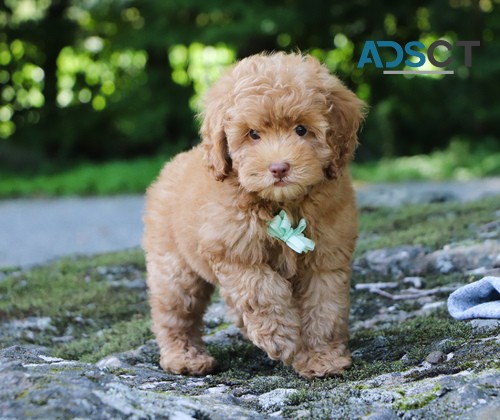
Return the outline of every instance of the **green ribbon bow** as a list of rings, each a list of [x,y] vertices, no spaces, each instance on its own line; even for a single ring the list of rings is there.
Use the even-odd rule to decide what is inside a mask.
[[[302,218],[295,229],[292,228],[290,221],[285,211],[281,210],[279,214],[272,219],[268,224],[268,234],[272,237],[282,240],[293,250],[298,253],[304,253],[314,250],[316,244],[312,240],[304,236],[302,232],[304,231],[307,225],[306,220]]]

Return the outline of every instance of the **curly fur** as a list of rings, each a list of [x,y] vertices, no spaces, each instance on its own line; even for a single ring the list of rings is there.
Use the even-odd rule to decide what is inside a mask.
[[[214,286],[218,286],[237,324],[252,342],[264,350],[270,357],[292,365],[299,374],[308,378],[339,374],[352,363],[347,345],[351,256],[357,235],[357,217],[354,195],[347,167],[357,145],[357,131],[363,117],[363,103],[313,57],[296,54],[277,54],[251,56],[231,67],[206,94],[201,130],[202,144],[167,163],[158,178],[148,189],[145,219],[144,247],[146,254],[153,330],[160,348],[161,366],[167,371],[186,374],[206,374],[214,368],[216,361],[207,353],[201,338],[202,317]],[[316,250],[302,256],[267,234],[267,223],[282,209],[287,212],[294,226],[302,216],[309,222],[305,234],[316,242]],[[278,183],[268,167],[275,162],[287,162],[290,166],[289,172]],[[298,135],[294,128],[301,124],[308,130],[304,136]],[[248,134],[255,129],[261,138],[254,141]]]

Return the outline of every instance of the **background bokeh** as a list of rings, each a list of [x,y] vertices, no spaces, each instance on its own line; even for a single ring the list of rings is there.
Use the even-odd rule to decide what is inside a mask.
[[[395,1],[258,0],[250,2],[226,0],[5,0],[0,8],[0,166],[3,171],[35,173],[52,172],[83,162],[96,162],[166,156],[198,142],[196,114],[200,96],[227,65],[239,58],[266,50],[305,51],[317,56],[370,106],[370,112],[362,131],[357,161],[371,163],[383,158],[427,154],[447,150],[463,157],[480,156],[481,176],[500,173],[499,154],[500,144],[500,0],[424,0],[409,2]],[[387,76],[374,66],[356,68],[365,40],[393,40],[401,44],[418,39],[427,45],[442,37],[453,44],[458,40],[481,40],[481,47],[472,49],[472,68],[464,67],[463,48],[454,48],[453,76]],[[391,50],[380,50],[387,60],[393,59]],[[427,166],[440,165],[441,161],[433,161]]]

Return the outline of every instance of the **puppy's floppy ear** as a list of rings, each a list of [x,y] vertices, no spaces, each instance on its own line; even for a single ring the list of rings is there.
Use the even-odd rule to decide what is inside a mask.
[[[224,123],[227,116],[227,111],[230,105],[231,94],[233,82],[229,72],[224,75],[210,88],[205,97],[204,104],[204,110],[200,115],[203,119],[200,131],[204,153],[204,159],[205,163],[214,176],[218,181],[222,181],[230,174],[232,162],[229,154],[226,136],[224,129]]]
[[[329,107],[329,117],[330,127],[327,137],[327,141],[333,152],[332,160],[329,166],[325,169],[326,176],[330,179],[334,179],[340,176],[350,160],[353,158],[354,152],[358,144],[357,136],[357,132],[364,118],[366,110],[366,104],[361,100],[351,91],[343,85],[341,81],[335,77],[329,74],[325,67],[322,76],[324,89]]]

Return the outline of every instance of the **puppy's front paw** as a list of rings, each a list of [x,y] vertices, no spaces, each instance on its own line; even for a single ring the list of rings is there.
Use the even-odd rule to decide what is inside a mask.
[[[258,334],[250,329],[248,329],[248,336],[253,343],[266,352],[271,359],[276,360],[281,360],[286,365],[290,364],[298,350],[298,343],[300,343],[299,328],[284,328],[282,327],[269,333],[260,333]]]
[[[291,338],[280,336],[267,335],[269,336],[263,336],[254,341],[256,345],[263,349],[268,355],[271,359],[276,360],[280,360],[286,365],[290,364],[297,350],[297,341]]]
[[[293,362],[293,367],[296,372],[305,378],[310,379],[316,377],[328,377],[338,375],[351,366],[352,362],[350,354],[348,350],[340,351],[337,349],[323,349],[318,352],[311,350],[300,352],[295,358]]]
[[[216,360],[207,353],[202,353],[195,351],[188,350],[188,351],[180,353],[166,351],[161,353],[160,360],[160,365],[165,371],[176,374],[188,375],[192,375],[196,376],[201,375],[205,375],[213,371],[216,365]]]
[[[300,329],[300,319],[297,312],[289,311],[287,317],[279,316],[272,316],[268,313],[243,313],[242,317],[245,328],[246,326],[247,337],[257,346],[266,352],[271,359],[276,360],[280,360],[286,365],[291,363],[301,344]]]

